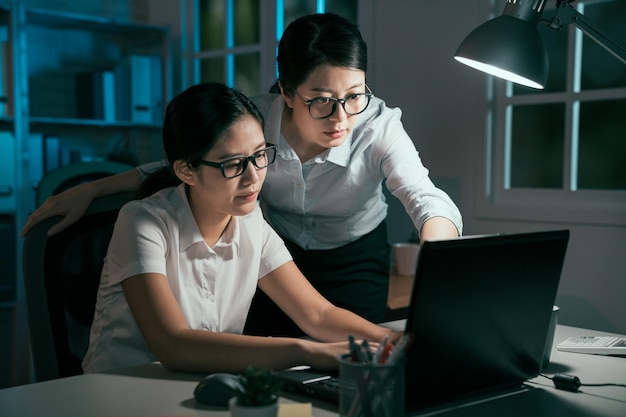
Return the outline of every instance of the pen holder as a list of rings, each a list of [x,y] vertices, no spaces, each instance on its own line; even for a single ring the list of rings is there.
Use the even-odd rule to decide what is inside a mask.
[[[340,384],[339,411],[340,417],[394,417],[404,415],[405,410],[404,391],[404,359],[391,364],[369,364],[352,361],[349,354],[339,356],[339,380]]]

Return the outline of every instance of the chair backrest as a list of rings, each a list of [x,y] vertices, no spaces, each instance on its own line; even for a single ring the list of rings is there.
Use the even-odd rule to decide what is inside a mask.
[[[132,169],[132,166],[122,163],[111,161],[92,161],[88,162],[80,162],[74,163],[60,167],[49,172],[44,176],[37,186],[36,197],[36,204],[38,208],[47,198],[79,184],[91,181]]]
[[[60,219],[56,217],[44,221],[32,228],[23,241],[23,271],[30,340],[36,381],[40,381],[81,374],[82,370],[81,363],[89,343],[89,332],[95,308],[95,301],[103,263],[119,209],[127,202],[134,198],[134,192],[124,192],[101,197],[94,200],[83,217],[60,233],[47,237],[47,229]]]

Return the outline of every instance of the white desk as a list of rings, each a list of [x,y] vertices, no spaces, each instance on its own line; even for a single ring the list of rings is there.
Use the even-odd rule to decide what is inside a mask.
[[[230,417],[228,411],[197,404],[193,398],[193,388],[204,375],[166,372],[159,364],[152,364],[115,373],[86,375],[9,388],[0,390],[0,417],[143,417],[190,416]],[[550,381],[539,376],[528,383],[528,390],[521,393],[477,403],[467,403],[441,407],[419,415],[472,416],[548,416],[553,417],[592,416],[613,417],[626,416],[626,387],[581,387],[582,392],[572,393],[555,389]],[[556,345],[567,337],[577,335],[606,334],[598,332],[558,325],[550,366],[544,373],[551,374],[559,372],[577,375],[583,383],[615,383],[626,384],[626,358],[608,357],[555,351]],[[315,406],[313,412],[313,417],[329,417],[338,415],[332,409]],[[291,402],[290,398],[280,400],[286,402]]]

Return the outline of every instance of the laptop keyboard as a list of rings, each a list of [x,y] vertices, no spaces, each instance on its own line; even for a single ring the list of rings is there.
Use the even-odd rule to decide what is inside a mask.
[[[339,399],[339,391],[340,385],[338,377],[331,377],[330,379],[304,384],[285,384],[282,390],[287,393],[291,393],[313,398],[336,405],[338,405]]]

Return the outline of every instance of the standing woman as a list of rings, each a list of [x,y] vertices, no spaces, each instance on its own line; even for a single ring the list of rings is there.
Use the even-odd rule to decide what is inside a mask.
[[[387,107],[384,101],[374,96],[366,83],[367,47],[356,25],[335,14],[325,13],[304,16],[292,22],[285,31],[279,44],[277,94],[266,94],[251,98],[266,118],[265,132],[267,141],[277,144],[276,162],[268,168],[266,182],[260,195],[264,216],[284,240],[296,263],[316,289],[331,301],[375,322],[384,321],[387,302],[390,255],[386,229],[387,206],[382,188],[383,184],[400,200],[414,224],[422,241],[457,237],[463,232],[460,211],[446,193],[434,186],[411,139],[403,128],[400,109]],[[142,175],[155,167],[145,166],[126,173],[78,186],[50,199],[34,212],[23,229],[24,234],[34,224],[54,214],[65,217],[49,231],[55,233],[73,222],[83,214],[92,198],[115,191],[134,189]],[[259,291],[253,303],[245,330],[251,334],[296,335],[301,331]]]
[[[312,284],[331,301],[375,322],[384,321],[387,302],[390,252],[386,227],[387,206],[382,189],[384,179],[391,193],[401,201],[423,240],[458,237],[463,224],[458,209],[446,194],[433,185],[413,143],[402,126],[400,109],[391,109],[373,95],[366,83],[367,47],[357,27],[342,17],[332,14],[317,14],[300,17],[287,27],[278,46],[278,88],[281,96],[268,95],[253,99],[266,117],[266,139],[278,145],[278,159],[269,172],[260,198],[264,214],[272,226],[283,238],[296,263]],[[257,293],[247,324],[248,331],[264,334],[292,334],[297,328],[287,325],[283,315],[263,294]]]

